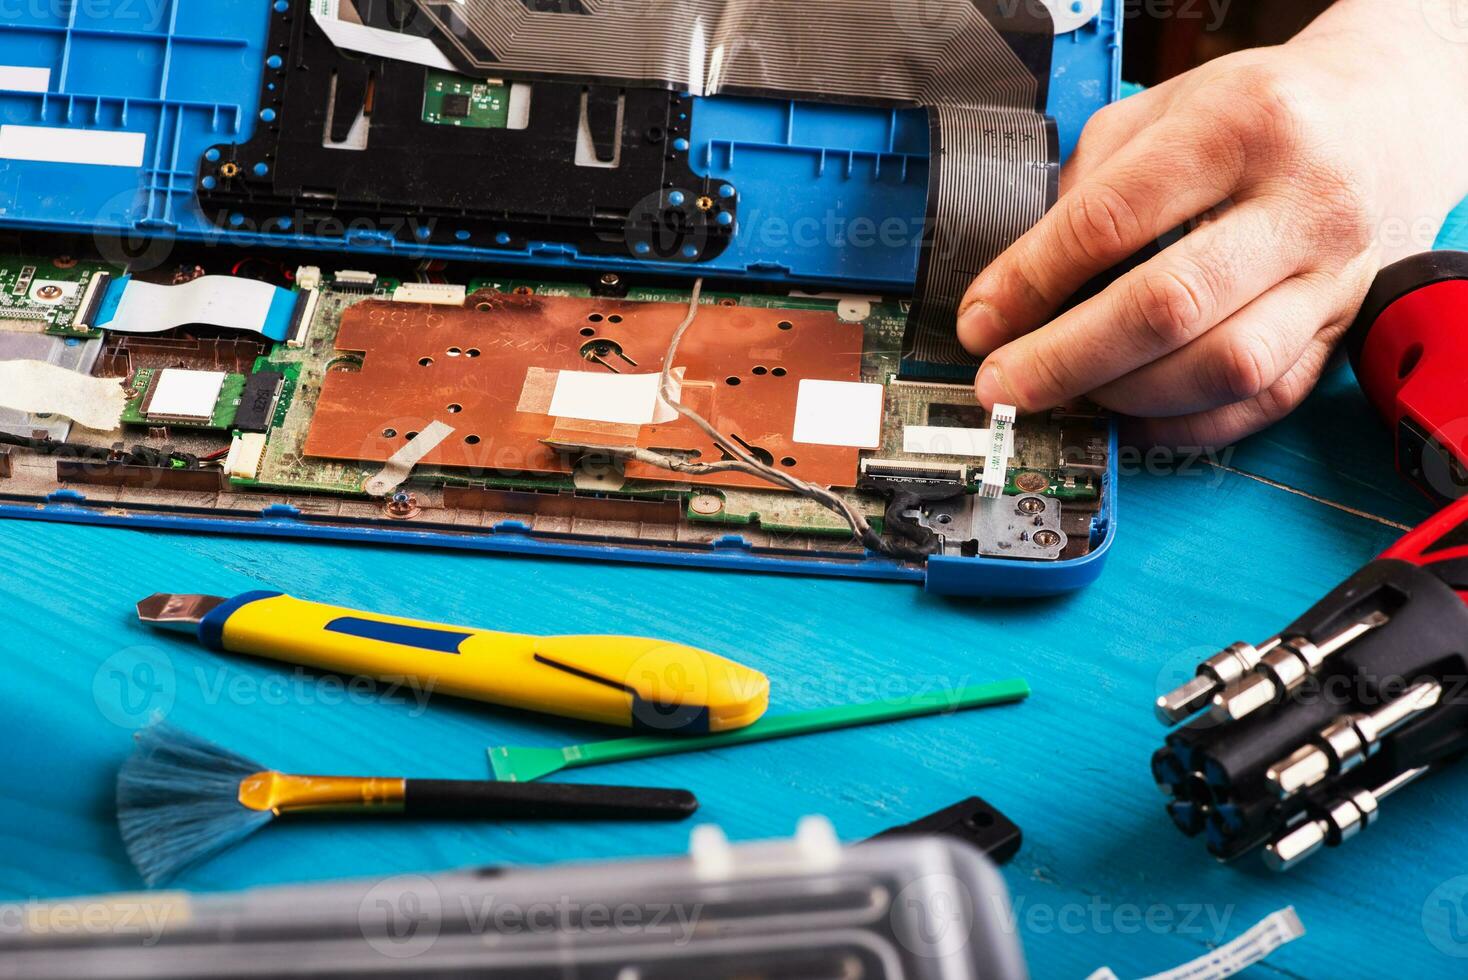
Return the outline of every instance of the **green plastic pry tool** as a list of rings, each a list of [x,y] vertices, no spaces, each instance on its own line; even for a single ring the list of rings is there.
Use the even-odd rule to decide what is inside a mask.
[[[562,770],[676,753],[727,747],[768,740],[1021,701],[1031,693],[1025,680],[1016,678],[959,689],[930,692],[895,700],[819,709],[764,718],[741,730],[703,736],[643,736],[556,748],[522,747],[494,747],[487,751],[495,779],[506,781],[532,781]]]

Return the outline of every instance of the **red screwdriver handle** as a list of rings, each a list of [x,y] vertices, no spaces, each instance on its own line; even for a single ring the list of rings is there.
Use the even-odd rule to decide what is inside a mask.
[[[1446,251],[1419,254],[1387,267],[1378,276],[1346,341],[1360,385],[1395,434],[1398,469],[1425,493],[1443,505],[1468,493],[1468,252]]]

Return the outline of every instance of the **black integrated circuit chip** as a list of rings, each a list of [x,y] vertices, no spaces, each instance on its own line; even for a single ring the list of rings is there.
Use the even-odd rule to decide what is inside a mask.
[[[442,96],[441,105],[441,113],[444,118],[466,118],[470,116],[472,108],[471,96],[463,93],[448,93]]]
[[[283,373],[276,371],[263,371],[252,374],[247,380],[232,427],[242,432],[264,432],[269,430],[284,381]]]

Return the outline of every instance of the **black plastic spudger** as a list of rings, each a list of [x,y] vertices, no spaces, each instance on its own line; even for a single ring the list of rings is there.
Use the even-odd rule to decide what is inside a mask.
[[[699,805],[695,796],[688,790],[571,784],[408,779],[405,784],[404,814],[416,817],[476,819],[593,821],[598,820],[682,820],[695,813]]]
[[[913,836],[941,836],[959,839],[976,847],[997,864],[1004,864],[1017,853],[1022,843],[1022,830],[1001,812],[980,798],[971,797],[916,821],[880,832],[868,840]]]

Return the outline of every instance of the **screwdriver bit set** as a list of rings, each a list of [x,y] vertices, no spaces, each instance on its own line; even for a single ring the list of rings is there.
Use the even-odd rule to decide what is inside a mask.
[[[1465,525],[1433,520],[1353,576],[1279,634],[1259,644],[1235,643],[1198,665],[1195,677],[1155,702],[1160,722],[1176,727],[1153,757],[1152,769],[1176,826],[1189,836],[1203,835],[1210,853],[1224,861],[1263,846],[1265,863],[1279,871],[1289,869],[1324,847],[1336,847],[1373,823],[1385,798],[1468,749],[1468,604],[1468,562],[1450,559]]]

